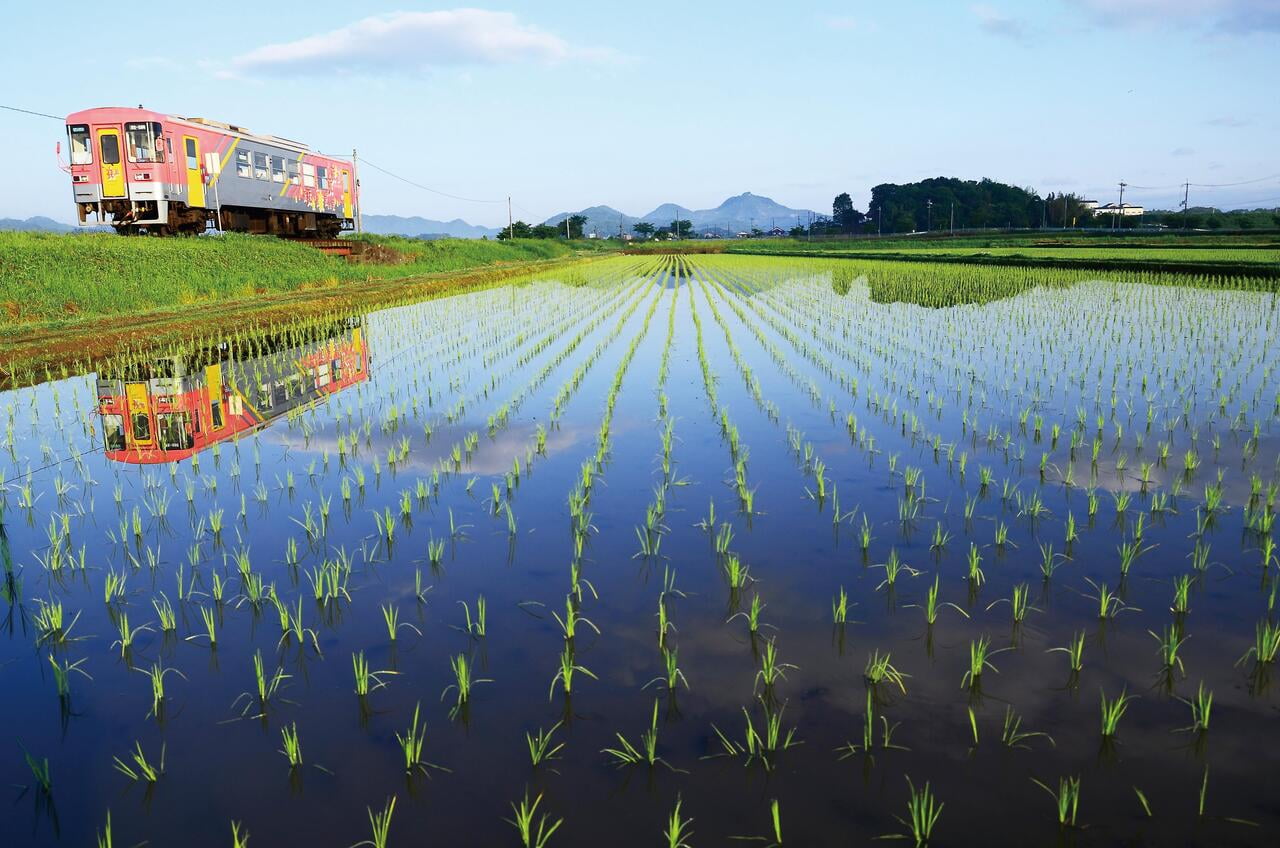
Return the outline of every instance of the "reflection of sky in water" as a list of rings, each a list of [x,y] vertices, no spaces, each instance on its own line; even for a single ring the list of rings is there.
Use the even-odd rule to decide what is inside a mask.
[[[947,311],[869,304],[860,288],[837,300],[824,279],[785,263],[704,259],[721,280],[792,279],[740,303],[789,367],[784,369],[723,299],[717,308],[780,420],[766,418],[744,386],[719,324],[694,286],[718,396],[747,448],[759,516],[735,515],[731,462],[705,398],[686,286],[665,289],[626,375],[614,414],[613,452],[592,497],[583,613],[603,632],[580,631],[575,658],[600,678],[577,677],[571,705],[548,691],[564,641],[550,611],[563,612],[572,548],[566,502],[594,448],[605,395],[650,303],[645,300],[615,335],[611,316],[524,398],[508,425],[489,437],[486,418],[553,360],[555,344],[521,366],[512,355],[480,359],[520,328],[607,293],[545,285],[462,296],[370,315],[371,379],[300,416],[170,470],[107,464],[98,452],[92,378],[72,378],[0,396],[0,435],[13,429],[13,452],[0,454],[6,539],[22,589],[0,639],[5,722],[34,754],[51,758],[61,840],[29,792],[0,826],[3,845],[87,844],[111,808],[118,843],[224,845],[230,819],[244,821],[256,844],[354,844],[368,835],[365,808],[398,796],[391,842],[509,843],[508,803],[529,788],[564,825],[553,844],[653,845],[679,792],[701,846],[767,832],[769,799],[779,798],[788,844],[847,845],[900,829],[909,774],[944,800],[939,843],[982,832],[984,845],[1048,844],[1058,839],[1051,800],[1030,781],[1082,776],[1079,844],[1151,843],[1254,844],[1280,822],[1265,776],[1279,764],[1265,741],[1277,716],[1276,690],[1237,665],[1267,604],[1256,539],[1240,533],[1251,471],[1275,481],[1275,420],[1267,416],[1278,373],[1252,361],[1271,325],[1264,295],[1141,288],[1116,304],[1104,283]],[[1077,403],[1088,404],[1091,439],[1093,385],[1121,367],[1121,394],[1140,394],[1122,364],[1154,357],[1198,393],[1192,416],[1203,463],[1168,514],[1147,515],[1143,552],[1120,584],[1117,549],[1150,503],[1136,480],[1160,437],[1135,448],[1147,401],[1138,397],[1118,450],[1108,424],[1097,472],[1100,513],[1088,520],[1089,442],[1077,450],[1075,490],[1060,484]],[[740,740],[760,660],[731,601],[708,536],[696,526],[713,498],[753,579],[739,603],[759,592],[781,662],[793,663],[775,692],[803,745],[784,753],[775,772],[701,757],[718,749],[712,725]],[[1193,588],[1176,696],[1189,697],[1202,679],[1215,694],[1212,730],[1202,740],[1183,732],[1191,712],[1160,685],[1155,633],[1171,622],[1172,578],[1189,570],[1196,506],[1221,467],[1227,510],[1207,533],[1213,565]],[[135,625],[155,622],[150,600],[162,590],[179,611],[178,637],[140,632],[132,662],[175,668],[163,727],[151,718],[148,682],[122,660],[101,587],[107,569],[128,572],[126,604]],[[658,478],[657,376],[673,296],[677,305],[666,400],[676,421],[675,474],[688,484],[671,489],[660,559],[637,559],[635,533]],[[888,652],[908,683],[878,707],[905,748],[840,762],[834,749],[861,736],[864,662],[873,651]],[[516,537],[469,477],[502,475],[524,457],[559,388],[599,343],[607,343],[512,495]],[[85,660],[92,682],[75,676],[65,728],[44,651],[33,650],[36,598],[57,597],[82,616],[59,660]],[[397,527],[389,558],[365,562],[378,537],[370,512],[391,509],[471,431],[481,435],[475,455]],[[240,549],[315,630],[324,656],[281,640],[273,609],[243,602],[232,554]],[[1212,417],[1214,362],[1228,363],[1244,350],[1239,397],[1260,398],[1248,415],[1263,427],[1258,457],[1241,465],[1242,439]],[[679,770],[615,770],[599,751],[646,729],[655,697],[660,701],[660,754]],[[70,514],[73,549],[85,544],[89,573],[51,577],[36,562],[50,517]],[[683,595],[667,597],[680,667],[690,683],[671,699],[653,679],[663,673],[654,617],[666,569]],[[264,721],[238,719],[257,651],[291,675]],[[815,485],[787,444],[787,424],[812,443],[849,518],[839,524],[804,492]],[[349,602],[317,608],[307,573],[341,547],[355,556]],[[395,740],[420,702],[427,729],[425,758],[453,770],[407,784]],[[150,800],[110,766],[137,739],[149,753],[166,746],[167,771]],[[448,720],[449,657],[470,652],[480,678],[466,724]],[[367,487],[342,506],[337,441],[368,418],[373,426],[348,464],[366,469]],[[1098,689],[1137,693],[1112,752],[1099,751]],[[112,536],[137,506],[159,566],[133,568]],[[529,769],[523,733],[559,722],[565,749],[554,771]],[[1040,442],[1017,428],[1042,368],[1058,379]],[[985,636],[1001,649],[983,680],[981,702],[960,688],[971,640]],[[1006,704],[1055,741],[1010,751],[998,742]],[[347,655],[357,651],[395,675],[360,708]],[[215,570],[229,582],[214,652],[199,634]],[[905,467],[919,468],[928,500],[913,527],[898,521]],[[293,782],[279,750],[279,728],[297,721],[309,767]],[[1167,467],[1153,466],[1151,491],[1169,491],[1192,434],[1178,426]],[[82,450],[90,486],[70,462],[32,474],[33,510],[22,509],[20,473]],[[222,546],[205,535],[194,574],[186,563],[195,525],[223,509]],[[1048,514],[1034,523],[1000,495],[1006,478],[1025,497],[1038,490]],[[1129,610],[1101,623],[1088,579],[1121,592]],[[328,497],[333,505],[327,535],[310,546],[298,520]],[[1084,671],[1071,687],[1061,647],[1080,629],[1087,634]],[[764,316],[801,332],[837,369],[825,374]],[[480,594],[487,599],[489,635],[474,641],[458,630]],[[937,574],[942,598],[967,612],[944,608],[930,633],[919,606]],[[1024,582],[1035,608],[1015,634],[1004,602]],[[891,548],[921,574],[877,590]],[[30,784],[20,748],[0,757],[0,782]],[[412,626],[390,646],[380,606],[391,603]],[[979,423],[966,429],[952,385],[974,390]],[[852,619],[842,634],[831,627],[831,598],[844,587]],[[471,398],[458,424],[441,423],[454,383]],[[978,545],[986,582],[974,592],[965,577],[969,543]],[[1084,388],[1069,385],[1053,363],[1093,362]],[[933,434],[969,454],[966,472],[930,443]],[[876,440],[874,453],[848,438],[847,412]],[[1116,523],[1111,491],[1135,492],[1127,521]],[[1041,544],[1063,562],[1047,584],[1040,577]],[[901,411],[916,412],[926,435],[902,435]],[[408,436],[410,457],[392,470],[385,456]],[[1206,764],[1210,771],[1205,820],[1194,814]],[[1145,333],[1167,328],[1155,355],[1136,343]],[[872,395],[896,399],[898,418],[870,408]],[[1068,511],[1082,534],[1063,560]],[[633,258],[591,267],[590,276],[652,260]],[[1158,818],[1142,818],[1133,786],[1148,794]],[[1204,321],[1193,338],[1175,331],[1185,314]],[[447,543],[438,569],[428,562],[428,539]],[[178,565],[198,594],[178,601]],[[857,539],[864,517],[874,538],[864,559]],[[1037,488],[1040,451],[1050,451],[1048,483]],[[982,738],[973,752],[967,706],[973,705]],[[858,376],[856,400],[840,385],[839,370]],[[297,569],[283,563],[289,538],[301,551]],[[169,498],[165,523],[150,514],[161,492]],[[927,413],[926,395],[942,389],[943,411]],[[393,405],[404,419],[396,431],[381,430]],[[430,588],[422,605],[414,596],[415,571]],[[941,551],[930,546],[937,525],[951,535]],[[976,482],[984,465],[995,479],[984,495]],[[1226,815],[1259,821],[1260,830],[1224,822]],[[996,524],[1008,527],[1009,545],[995,548]],[[1064,425],[1057,449],[1048,446],[1053,421]],[[1095,333],[1072,322],[1095,314]],[[55,476],[74,487],[59,500]]]

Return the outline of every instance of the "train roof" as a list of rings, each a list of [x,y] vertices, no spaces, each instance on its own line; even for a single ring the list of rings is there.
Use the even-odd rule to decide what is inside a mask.
[[[255,133],[241,126],[199,117],[188,117],[164,114],[141,108],[119,107],[98,107],[71,113],[66,119],[67,124],[84,123],[106,120],[122,122],[127,121],[152,121],[165,122],[218,131],[231,136],[284,148],[297,153],[309,153],[338,161],[346,160],[312,151],[308,145],[278,136]]]

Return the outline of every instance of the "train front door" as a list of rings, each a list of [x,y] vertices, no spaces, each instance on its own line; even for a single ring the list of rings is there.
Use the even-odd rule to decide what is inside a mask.
[[[126,196],[127,188],[122,157],[120,129],[113,127],[104,127],[97,130],[101,179],[101,192],[103,198],[122,198]]]
[[[201,159],[198,139],[191,136],[184,136],[184,148],[187,180],[188,198],[188,207],[205,207],[204,179],[201,164]]]

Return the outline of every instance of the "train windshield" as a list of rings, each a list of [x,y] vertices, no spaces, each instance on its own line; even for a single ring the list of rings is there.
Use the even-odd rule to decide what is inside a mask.
[[[190,423],[190,413],[169,413],[158,415],[160,444],[161,448],[165,450],[172,450],[191,449],[195,443],[188,430]]]
[[[92,164],[92,150],[88,125],[70,125],[68,129],[70,152],[70,161],[72,165],[83,165]]]
[[[119,451],[124,450],[126,446],[124,426],[124,421],[121,415],[109,415],[102,415],[104,442],[106,450],[113,451]]]
[[[126,144],[129,161],[139,163],[150,163],[163,161],[163,155],[157,142],[161,131],[160,124],[155,122],[126,123]]]

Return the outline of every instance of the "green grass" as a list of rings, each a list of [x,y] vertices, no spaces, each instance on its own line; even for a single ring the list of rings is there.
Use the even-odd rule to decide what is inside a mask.
[[[65,322],[80,317],[139,313],[158,308],[232,300],[308,288],[336,288],[343,284],[570,257],[585,250],[601,251],[601,246],[545,240],[498,241],[449,239],[431,241],[366,235],[358,239],[368,245],[369,261],[353,262],[326,255],[304,244],[267,237],[234,234],[199,238],[129,238],[108,234],[64,235],[0,231],[0,311],[13,327]]]

